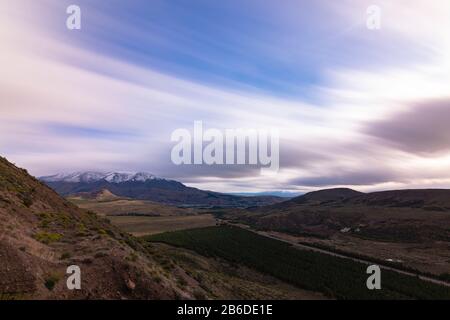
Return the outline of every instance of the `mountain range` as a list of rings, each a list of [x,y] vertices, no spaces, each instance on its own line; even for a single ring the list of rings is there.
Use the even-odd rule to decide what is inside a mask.
[[[40,177],[39,179],[57,192],[63,196],[71,196],[80,194],[97,193],[106,190],[120,197],[124,197],[141,200],[149,200],[170,205],[183,206],[208,207],[247,207],[260,206],[273,204],[286,199],[274,196],[240,196],[202,190],[187,186],[177,181],[159,178],[150,173],[142,172],[133,173],[113,172],[108,173],[87,171],[87,172],[61,173],[49,176]]]

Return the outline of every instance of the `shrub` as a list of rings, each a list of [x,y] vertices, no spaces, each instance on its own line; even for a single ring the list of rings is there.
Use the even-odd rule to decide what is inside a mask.
[[[48,244],[61,240],[62,236],[61,234],[55,233],[42,232],[34,235],[34,237],[36,240],[41,242],[45,244]]]
[[[61,254],[60,260],[65,260],[71,258],[71,254],[68,252],[64,252],[63,254],[62,252],[62,256]]]
[[[153,281],[157,283],[159,283],[163,280],[162,279],[160,276],[156,275],[153,277]]]
[[[195,291],[194,289],[193,295],[196,300],[206,300],[207,298],[207,296],[201,291],[197,289]]]
[[[53,290],[53,289],[59,280],[59,277],[57,275],[53,274],[50,274],[45,280],[45,285],[48,290]]]

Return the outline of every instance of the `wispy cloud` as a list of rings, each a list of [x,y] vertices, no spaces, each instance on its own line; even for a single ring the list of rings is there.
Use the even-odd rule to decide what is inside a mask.
[[[443,186],[450,181],[449,141],[447,128],[450,74],[450,43],[446,34],[450,23],[444,13],[449,11],[449,2],[405,1],[378,1],[383,13],[383,29],[375,33],[366,29],[364,21],[366,5],[365,1],[318,2],[313,5],[302,1],[289,1],[282,8],[276,1],[266,4],[250,1],[241,8],[232,2],[217,4],[201,1],[190,7],[177,2],[155,2],[151,9],[143,2],[108,2],[108,7],[80,0],[84,18],[82,30],[78,34],[69,32],[64,26],[66,1],[46,1],[37,6],[23,0],[10,5],[0,16],[0,60],[2,72],[0,80],[0,152],[37,175],[70,170],[147,170],[204,188],[225,191],[304,190],[332,186],[355,186],[363,190],[397,187]],[[261,176],[257,168],[250,166],[175,166],[170,162],[171,132],[180,127],[191,128],[195,120],[202,120],[206,127],[224,128],[280,128],[281,171],[275,176]],[[32,6],[34,14],[25,18],[24,6]]]

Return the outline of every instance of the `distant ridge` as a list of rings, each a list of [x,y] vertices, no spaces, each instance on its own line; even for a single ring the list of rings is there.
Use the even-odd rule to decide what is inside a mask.
[[[450,190],[444,189],[430,189],[398,190],[364,193],[345,188],[336,188],[317,191],[272,205],[233,212],[229,217],[249,224],[261,229],[285,232],[300,235],[312,235],[320,237],[329,238],[343,232],[367,239],[373,239],[385,241],[412,242],[424,242],[441,241],[450,242]]]
[[[356,191],[352,189],[346,188],[334,188],[332,189],[328,189],[316,191],[311,192],[306,194],[292,199],[291,201],[297,203],[302,203],[314,201],[322,202],[327,201],[332,201],[348,199],[354,197],[359,196],[364,194],[364,193]]]
[[[409,207],[414,208],[438,206],[444,209],[450,209],[450,189],[416,189],[394,190],[365,193],[346,188],[335,188],[333,189],[327,189],[311,192],[284,202],[284,204],[290,204],[294,203],[299,204],[310,203],[314,202],[324,204],[329,202],[337,204],[375,206],[402,207]]]

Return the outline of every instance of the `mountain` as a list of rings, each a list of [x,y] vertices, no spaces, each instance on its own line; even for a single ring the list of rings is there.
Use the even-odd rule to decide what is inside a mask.
[[[131,173],[109,172],[110,173],[92,172],[75,172],[77,173],[59,174],[38,178],[63,196],[71,196],[83,193],[97,193],[103,190],[107,190],[116,196],[142,200],[149,200],[166,204],[184,206],[219,207],[246,207],[267,205],[279,202],[283,200],[282,198],[273,196],[256,196],[246,197],[201,190],[196,188],[189,187],[177,181],[160,178],[146,172]]]

